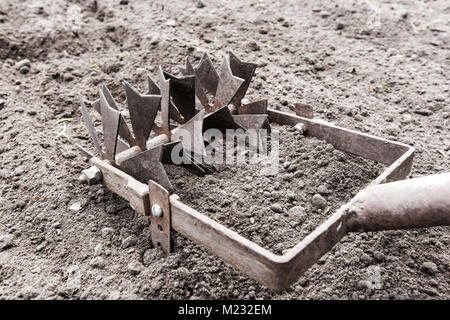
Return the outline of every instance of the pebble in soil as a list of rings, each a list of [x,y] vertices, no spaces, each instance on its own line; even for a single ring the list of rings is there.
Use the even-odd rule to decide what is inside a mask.
[[[286,126],[271,125],[280,132],[279,158],[278,163],[279,174],[271,176],[262,174],[260,164],[228,165],[215,165],[216,171],[212,174],[200,177],[181,167],[166,166],[167,173],[181,201],[218,222],[277,254],[281,254],[295,245],[324,221],[329,216],[377,177],[384,170],[381,164],[337,150],[330,143],[311,137],[305,137]]]

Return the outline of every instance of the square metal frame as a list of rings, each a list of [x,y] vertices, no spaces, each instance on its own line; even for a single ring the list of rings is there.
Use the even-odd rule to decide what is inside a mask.
[[[283,255],[277,255],[251,241],[202,214],[181,202],[176,194],[172,194],[169,198],[172,229],[178,232],[187,238],[204,247],[227,263],[233,266],[267,287],[276,290],[283,290],[287,288],[293,283],[324,254],[332,248],[350,230],[347,226],[348,206],[359,198],[361,191],[339,209],[307,236]],[[415,150],[412,146],[347,129],[342,128],[324,121],[306,118],[276,110],[268,109],[269,121],[284,125],[295,125],[301,122],[306,127],[305,134],[326,141],[339,150],[389,165],[375,180],[371,182],[370,186],[403,179],[410,173]],[[103,174],[103,184],[112,191],[128,200],[133,209],[145,215],[150,215],[149,187],[114,167],[110,162],[93,157],[89,163],[97,166]]]

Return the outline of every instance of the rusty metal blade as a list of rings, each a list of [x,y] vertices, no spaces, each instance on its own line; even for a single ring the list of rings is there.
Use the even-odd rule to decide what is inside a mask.
[[[182,148],[182,153],[183,161],[180,165],[192,171],[201,176],[204,176],[206,173],[201,164],[197,162],[187,153]],[[181,141],[177,141],[165,144],[164,143],[163,150],[162,163],[174,165],[178,165],[173,162],[172,157],[172,153],[173,149],[181,143]]]
[[[223,133],[225,133],[226,129],[245,129],[234,121],[233,117],[227,105],[218,110],[213,113],[206,115],[203,124],[203,132],[209,129],[219,129]]]
[[[195,101],[195,76],[185,76],[178,78],[164,71],[162,71],[165,79],[170,80],[170,95],[175,105],[183,117],[185,122],[189,120],[196,114]]]
[[[246,99],[242,99],[241,104],[238,108],[238,113],[241,114],[267,114],[268,100],[266,99],[261,100],[253,102],[250,102]]]
[[[87,128],[93,142],[96,150],[100,157],[103,158],[103,152],[98,139],[96,132],[96,130],[90,118],[84,102],[83,98],[80,97],[80,101],[81,105],[80,108],[82,115],[83,120]]]
[[[93,154],[89,151],[80,145],[76,143],[75,144],[75,145],[87,159],[89,159],[94,157],[94,154]]]
[[[214,104],[214,108],[218,109],[229,104],[232,100],[245,81],[244,79],[237,77],[233,75],[231,70],[229,61],[227,57],[224,57],[224,60],[222,64],[219,79],[217,90],[215,97]]]
[[[124,160],[120,165],[121,170],[128,174],[132,176],[137,180],[143,183],[148,183],[149,180],[152,180],[158,183],[168,190],[173,190],[164,168],[161,162],[163,146],[159,144],[159,146],[153,148],[142,152],[131,158]]]
[[[170,118],[175,121],[181,124],[185,122],[182,116],[179,111],[173,103],[174,102],[170,101]],[[148,76],[148,88],[149,86],[148,94],[153,95],[160,95],[160,88],[150,76]]]
[[[232,100],[231,103],[236,106],[240,106],[241,102],[245,95],[256,69],[257,65],[253,63],[249,63],[243,62],[234,54],[230,50],[229,55],[229,61],[231,70],[233,75],[237,77],[241,78],[245,80],[244,84],[240,87],[235,95]]]
[[[123,138],[131,146],[136,145],[136,142],[122,114],[120,117],[119,130],[119,136]],[[116,110],[119,110],[117,104],[113,98],[109,90],[104,83],[100,88],[104,95],[110,107]],[[101,115],[100,98],[90,103],[93,108]]]
[[[216,93],[219,81],[219,76],[210,59],[208,55],[205,52],[198,65],[194,67],[195,73],[202,87],[209,93],[215,95]]]
[[[118,134],[119,130],[120,112],[110,107],[102,91],[100,91],[100,105],[101,109],[103,130],[105,149],[105,156],[108,160],[115,161],[116,148],[117,144]]]
[[[250,129],[257,130],[261,129],[268,118],[268,115],[234,115],[232,116],[236,123],[237,123],[245,129],[247,130]]]
[[[117,140],[116,150],[116,154],[117,154],[130,148],[130,147],[126,142],[119,138]]]
[[[161,86],[160,90],[161,94],[161,107],[160,105],[161,113],[161,123],[160,132],[167,135],[170,139],[171,134],[170,125],[170,95],[171,79],[165,79],[161,66],[160,69],[160,82]]]
[[[127,103],[130,113],[131,124],[136,138],[136,144],[144,150],[146,147],[146,142],[148,138],[160,105],[161,96],[157,95],[142,95],[134,88],[128,82],[124,81],[123,84],[124,85],[127,98]]]
[[[199,76],[197,75],[195,70],[190,62],[188,56],[186,59],[186,64],[185,69],[182,70],[183,75],[193,75],[196,77],[195,80],[195,92],[196,96],[199,100],[203,108],[205,108],[208,113],[210,108],[209,104],[209,100],[200,81]]]
[[[177,141],[181,140],[183,147],[186,152],[191,152],[197,155],[203,155],[205,154],[202,130],[205,110],[200,110],[195,116],[172,133],[171,141]]]
[[[120,118],[119,129],[119,136],[123,138],[126,142],[127,141],[130,146],[132,146],[136,145],[136,142],[125,120],[121,114]],[[119,110],[117,104],[109,90],[105,84],[102,84],[101,89],[104,94],[106,99],[110,106],[111,107],[117,110]]]

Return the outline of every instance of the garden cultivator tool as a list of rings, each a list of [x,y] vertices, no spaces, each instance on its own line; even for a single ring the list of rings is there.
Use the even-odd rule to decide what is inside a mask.
[[[141,94],[129,84],[124,82],[132,129],[131,131],[106,86],[100,87],[100,98],[90,104],[102,116],[103,136],[103,148],[83,100],[81,102],[81,113],[96,150],[97,157],[80,146],[80,150],[87,156],[92,167],[83,171],[81,180],[91,183],[100,181],[111,190],[129,201],[132,208],[146,215],[151,215],[153,244],[162,248],[167,252],[171,252],[170,233],[174,230],[211,251],[222,259],[268,287],[274,289],[285,289],[293,283],[324,254],[332,248],[347,232],[359,232],[450,225],[450,173],[429,177],[393,182],[406,178],[410,172],[414,151],[413,147],[400,143],[338,127],[323,121],[312,119],[312,111],[299,103],[297,116],[268,108],[267,100],[251,102],[244,98],[256,68],[255,64],[242,62],[233,53],[224,59],[218,73],[209,58],[205,53],[198,66],[193,66],[188,59],[181,78],[159,69],[159,87],[152,78],[148,78],[149,89],[147,94]],[[182,203],[173,190],[162,163],[174,163],[173,157],[174,149],[182,152],[183,164],[201,174],[214,172],[200,160],[205,148],[203,133],[208,129],[216,129],[225,133],[227,129],[255,130],[270,129],[270,122],[298,127],[307,135],[327,141],[337,149],[385,164],[387,168],[378,178],[332,215],[308,236],[283,255],[276,255]],[[161,120],[157,124],[158,113]]]

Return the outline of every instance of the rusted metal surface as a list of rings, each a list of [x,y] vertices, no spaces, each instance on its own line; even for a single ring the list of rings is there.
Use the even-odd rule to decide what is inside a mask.
[[[241,114],[267,114],[268,102],[268,100],[266,99],[261,100],[253,102],[249,102],[249,100],[245,99],[241,99],[241,104],[238,108],[238,113]]]
[[[347,217],[351,221],[351,217],[347,216],[348,210],[347,204],[342,207],[309,235],[282,256],[275,255],[180,202],[176,195],[170,195],[170,211],[172,228],[197,243],[205,247],[211,252],[269,288],[279,290],[286,289],[295,281],[324,254],[332,248],[349,230],[347,223]],[[149,202],[145,203],[142,197],[142,189],[147,186],[139,182],[114,167],[109,166],[106,171],[103,166],[106,162],[93,157],[91,163],[98,163],[103,175],[103,182],[109,188],[132,202],[137,211],[148,213],[151,207]],[[406,177],[410,167],[407,163],[412,158],[414,149],[405,145],[382,139],[380,146],[397,153],[405,152],[398,160],[392,162],[385,172],[381,174],[374,184],[381,183],[390,177],[394,179],[401,179]],[[269,115],[277,119],[277,123],[290,125],[302,122],[309,128],[316,122],[293,115],[269,109]],[[329,133],[325,135],[318,129],[311,131],[328,138],[332,141],[340,141],[329,137],[334,134],[340,134],[336,127],[326,122],[320,122],[320,129]],[[370,144],[380,142],[379,138],[353,131],[347,134],[359,136],[362,142]],[[124,181],[128,181],[126,189],[123,187]],[[360,196],[359,193],[354,199]],[[110,170],[115,173],[111,174]]]
[[[320,120],[310,119],[275,110],[268,109],[268,113],[270,122],[282,123],[294,126],[300,122],[304,124],[306,128],[306,135],[313,136],[319,139],[327,141],[340,150],[389,165],[401,157],[406,152],[412,148],[411,146],[366,134],[336,126],[330,123]]]
[[[203,88],[209,93],[215,95],[217,90],[217,88],[219,81],[219,76],[212,63],[207,53],[204,53],[198,65],[194,67],[195,72]]]
[[[229,62],[231,71],[234,76],[245,80],[231,100],[231,103],[236,106],[241,106],[241,101],[244,97],[247,91],[251,81],[256,69],[257,65],[253,63],[249,63],[241,61],[236,55],[229,51]]]
[[[170,138],[171,137],[170,128],[170,79],[166,79],[164,75],[161,67],[159,68],[160,78],[160,82],[161,86],[160,90],[161,98],[161,103],[160,107],[161,113],[161,128],[160,133],[165,134]]]
[[[221,66],[219,76],[219,80],[216,93],[214,100],[214,108],[219,109],[229,104],[235,96],[238,91],[245,82],[245,80],[241,78],[234,76],[231,70],[230,64],[228,58],[224,56],[224,60]]]
[[[181,124],[185,122],[183,118],[178,110],[171,100],[169,105],[170,109],[170,113],[169,111],[170,117],[171,119]],[[161,95],[161,92],[159,87],[150,76],[147,77],[148,81],[148,88],[149,86],[148,93],[150,95]]]
[[[116,152],[120,117],[121,115],[119,111],[110,107],[102,91],[100,91],[100,105],[101,109],[104,140],[105,149],[104,156],[109,160],[114,161]]]
[[[232,116],[236,123],[240,125],[242,127],[247,130],[250,129],[257,130],[261,129],[268,118],[268,115],[234,115]]]
[[[127,104],[129,109],[131,122],[137,145],[142,149],[146,149],[146,142],[148,138],[159,108],[161,97],[160,95],[142,95],[133,87],[125,81],[123,83],[127,99]]]
[[[134,146],[136,144],[135,140],[128,127],[122,115],[120,115],[119,126],[119,136],[123,138],[130,146]],[[111,108],[115,109],[115,110],[119,111],[117,104],[114,99],[106,85],[102,84],[100,88],[104,95],[106,100]],[[101,115],[100,99],[99,99],[91,103],[91,106]]]
[[[218,110],[213,113],[206,115],[204,119],[203,126],[203,131],[214,128],[219,130],[223,133],[225,133],[226,129],[243,129],[243,127],[238,124],[234,119],[228,107],[224,106]]]
[[[168,178],[164,168],[161,162],[163,146],[161,145],[142,152],[133,157],[132,157],[121,162],[120,167],[121,170],[130,175],[140,182],[145,183],[151,180],[155,181],[161,185],[166,189],[170,191],[172,190],[172,186]]]
[[[295,111],[296,115],[303,117],[312,119],[313,117],[313,109],[311,105],[300,103],[295,103],[294,106]]]
[[[186,152],[191,152],[197,155],[204,155],[205,152],[204,147],[202,131],[203,133],[203,127],[205,122],[204,117],[205,109],[199,111],[196,115],[187,122],[180,127],[172,131],[171,141],[176,141],[181,140],[183,148]]]
[[[81,97],[80,100],[80,104],[81,102],[80,108],[83,120],[88,130],[89,135],[90,135],[98,155],[102,158],[103,158],[103,152],[99,142],[95,128],[92,122],[85,105],[84,101]],[[83,151],[84,151],[84,148],[79,149]]]
[[[154,181],[150,180],[148,183],[149,189],[150,206],[152,212],[151,216],[152,232],[152,240],[153,246],[162,248],[164,252],[169,253],[171,252],[171,207],[169,203],[169,192],[165,188]]]
[[[359,196],[348,206],[348,213],[347,224],[349,231],[363,232],[396,229],[405,229],[430,227],[450,225],[450,173],[445,173],[430,176],[388,183],[369,187],[360,192]]]
[[[186,58],[186,63],[185,68],[181,70],[184,76],[188,75],[195,76],[195,93],[201,104],[202,108],[205,108],[207,112],[210,112],[210,109],[209,100],[207,96],[201,83],[200,78],[196,73],[196,71],[190,62],[188,58]]]
[[[183,117],[185,122],[191,119],[196,114],[195,103],[195,76],[190,76],[176,77],[169,73],[163,71],[164,78],[170,81],[170,95],[175,105]]]

